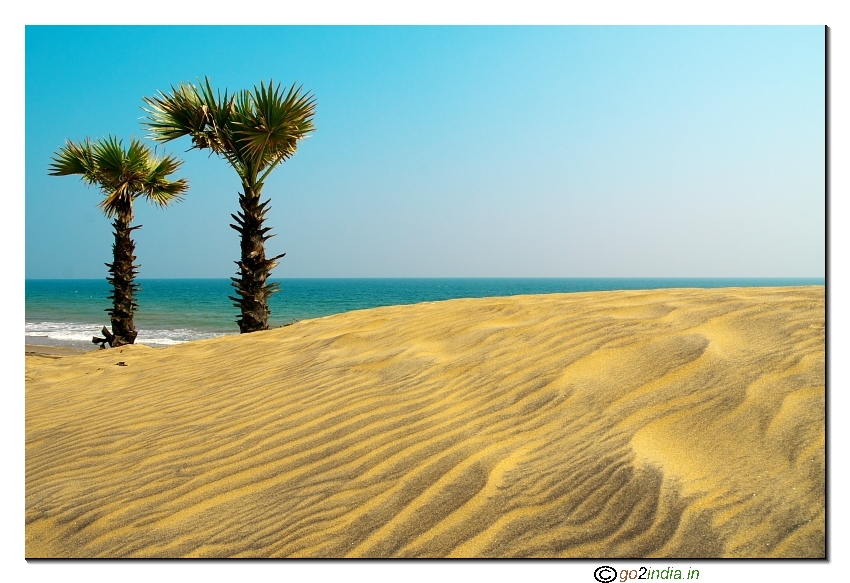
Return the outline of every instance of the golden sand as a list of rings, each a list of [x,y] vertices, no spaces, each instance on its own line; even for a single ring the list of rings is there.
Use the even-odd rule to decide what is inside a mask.
[[[821,557],[825,555],[824,286],[787,288],[738,288],[584,293],[459,300],[366,310],[301,322],[281,329],[156,349],[134,346],[58,358],[26,357],[26,556],[33,557]]]
[[[51,358],[65,356],[70,356],[82,354],[87,351],[78,349],[52,346],[25,344],[25,355],[30,356],[37,356],[47,358]],[[92,349],[97,349],[93,345]]]

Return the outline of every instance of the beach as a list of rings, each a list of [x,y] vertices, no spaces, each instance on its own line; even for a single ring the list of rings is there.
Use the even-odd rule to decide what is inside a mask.
[[[195,341],[161,348],[138,345],[79,353],[26,353],[26,557],[732,557],[825,557],[825,286],[790,287],[639,290],[458,299],[361,310],[301,321],[274,330]]]

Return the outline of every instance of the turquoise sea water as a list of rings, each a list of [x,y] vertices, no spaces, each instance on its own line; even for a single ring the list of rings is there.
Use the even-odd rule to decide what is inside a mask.
[[[292,321],[319,317],[359,309],[461,298],[571,292],[694,287],[704,288],[750,286],[824,285],[823,278],[491,278],[407,279],[279,279],[281,291],[270,298],[271,326],[276,327]],[[238,310],[227,297],[234,294],[229,279],[142,279],[135,322],[139,332],[138,342],[155,346],[238,333],[236,322]],[[26,280],[26,343],[92,348],[91,337],[99,334],[101,327],[108,324],[109,286],[105,279],[92,280]]]

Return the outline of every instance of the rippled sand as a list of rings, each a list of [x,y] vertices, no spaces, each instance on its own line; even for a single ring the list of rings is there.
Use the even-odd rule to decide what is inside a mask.
[[[59,358],[26,357],[26,555],[32,557],[817,557],[825,556],[824,287],[604,292],[461,300],[359,311],[300,323],[271,331],[157,349],[135,346]]]

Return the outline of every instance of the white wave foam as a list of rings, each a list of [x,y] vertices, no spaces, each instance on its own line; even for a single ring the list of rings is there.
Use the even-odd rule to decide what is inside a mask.
[[[136,342],[146,344],[172,345],[197,340],[214,338],[228,335],[223,333],[200,332],[195,330],[187,329],[155,330],[146,330],[140,329]]]
[[[25,328],[25,337],[39,337],[64,342],[81,342],[90,343],[93,336],[101,336],[101,325],[74,323],[38,322],[40,323],[27,322]],[[227,335],[226,333],[203,332],[190,329],[157,329],[151,330],[139,329],[136,342],[141,344],[154,345],[173,345],[192,341],[219,337]]]
[[[45,322],[35,323],[27,322],[25,329],[25,335],[31,337],[43,337],[61,341],[76,342],[90,342],[92,337],[100,335],[101,326],[90,324]]]

